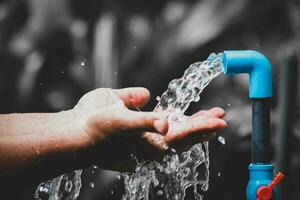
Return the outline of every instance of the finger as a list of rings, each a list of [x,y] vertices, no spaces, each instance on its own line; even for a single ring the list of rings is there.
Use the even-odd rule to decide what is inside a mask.
[[[129,108],[134,108],[138,107],[139,108],[145,106],[148,102],[150,97],[150,93],[146,88],[138,87],[134,87],[130,88],[126,88],[114,90],[114,91],[123,101],[125,105]]]
[[[192,119],[189,121],[183,122],[179,124],[173,126],[177,126],[172,130],[165,136],[165,140],[167,144],[172,145],[172,143],[182,140],[189,137],[202,137],[206,133],[214,132],[221,129],[225,128],[227,125],[225,121],[221,119],[217,118],[207,118],[200,117]]]
[[[192,115],[191,117],[194,118],[202,116],[206,116],[208,111],[209,110],[201,110],[197,112]]]
[[[225,112],[222,108],[216,107],[214,108],[213,108],[209,110],[202,110],[198,112],[191,116],[193,117],[193,118],[201,116],[204,116],[210,118],[214,117],[217,118],[223,118],[225,116]]]
[[[155,148],[157,151],[161,153],[167,151],[169,147],[168,146],[165,142],[164,140],[164,136],[162,135],[157,134],[152,132],[146,132],[143,136],[143,137],[147,142],[148,145]]]
[[[117,119],[118,119],[116,124],[114,125],[117,127],[121,130],[123,131],[136,132],[141,132],[150,131],[159,133],[164,135],[167,133],[168,129],[168,123],[167,119],[157,113],[151,112],[140,112],[129,110],[124,110],[122,109],[118,114]]]

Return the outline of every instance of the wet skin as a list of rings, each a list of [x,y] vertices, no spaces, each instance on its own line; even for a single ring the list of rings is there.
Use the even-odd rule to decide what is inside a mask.
[[[170,146],[179,151],[185,150],[193,144],[209,140],[216,135],[216,131],[226,127],[226,122],[221,119],[225,114],[224,110],[220,108],[215,108],[208,110],[203,110],[196,113],[192,116],[186,116],[182,122],[168,122],[164,117],[157,113],[151,112],[140,112],[129,110],[143,107],[148,102],[150,95],[147,89],[141,88],[128,88],[117,90],[101,89],[93,91],[82,98],[75,108],[80,113],[86,112],[87,120],[85,131],[93,141],[96,155],[91,157],[99,157],[98,165],[103,168],[120,171],[126,171],[132,169],[136,163],[135,159],[130,158],[131,154],[139,160],[158,159],[168,152]],[[92,101],[101,97],[104,101]]]
[[[40,113],[0,115],[0,182],[6,182],[0,193],[7,193],[11,189],[29,187],[42,181],[56,176],[62,173],[94,165],[107,169],[121,171],[132,170],[135,163],[131,156],[131,153],[139,159],[160,159],[172,147],[179,151],[183,151],[193,144],[211,139],[216,135],[216,131],[226,127],[226,122],[222,119],[226,113],[220,108],[200,111],[191,116],[186,116],[182,122],[170,123],[160,114],[152,112],[141,112],[130,110],[143,107],[149,100],[149,91],[144,88],[128,88],[116,90],[101,88],[90,92],[83,96],[73,109],[56,113]]]

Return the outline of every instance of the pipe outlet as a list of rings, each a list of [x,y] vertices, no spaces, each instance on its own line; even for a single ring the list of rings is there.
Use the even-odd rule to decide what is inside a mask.
[[[272,71],[271,66],[268,60],[265,56],[258,52],[250,50],[234,50],[232,51],[224,51],[223,54],[224,73],[227,75],[233,76],[237,74],[245,73],[249,74],[249,98],[268,98],[272,97]]]

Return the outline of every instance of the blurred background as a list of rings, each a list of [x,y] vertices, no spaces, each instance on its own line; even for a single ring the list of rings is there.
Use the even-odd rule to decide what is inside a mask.
[[[150,90],[152,96],[149,105],[143,110],[152,110],[157,102],[155,98],[163,93],[170,81],[181,76],[186,68],[193,62],[205,60],[210,53],[234,49],[250,49],[260,51],[269,58],[273,66],[274,96],[272,103],[272,144],[273,160],[286,175],[282,188],[284,200],[299,200],[300,158],[300,133],[298,92],[299,88],[297,59],[300,55],[300,0],[155,0],[149,1],[129,0],[125,1],[113,0],[0,0],[0,113],[23,112],[53,112],[72,108],[84,93],[98,87],[118,88],[132,86],[143,86]],[[238,76],[232,79],[220,74],[205,90],[202,94],[200,102],[192,105],[186,114],[190,114],[199,109],[207,109],[214,106],[223,107],[227,112],[228,128],[220,133],[227,143],[223,144],[216,139],[210,141],[210,186],[204,200],[236,200],[245,199],[245,192],[248,179],[248,165],[251,160],[251,102],[248,98],[248,76]],[[82,177],[83,183],[79,200],[120,199],[124,190],[122,183],[115,172],[89,168],[84,170]],[[34,188],[16,195],[10,199],[33,199]],[[185,199],[194,199],[189,193]]]

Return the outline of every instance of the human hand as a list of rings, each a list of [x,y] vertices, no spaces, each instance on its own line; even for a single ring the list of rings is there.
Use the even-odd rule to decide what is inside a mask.
[[[158,158],[165,154],[170,146],[178,150],[184,150],[193,144],[205,141],[215,136],[215,131],[226,127],[226,123],[221,118],[226,114],[221,108],[216,108],[206,111],[201,111],[189,117],[187,116],[185,120],[181,122],[168,122],[163,116],[158,113],[152,112],[140,112],[129,110],[130,109],[142,107],[148,102],[150,94],[145,88],[127,88],[118,90],[106,89],[102,88],[90,92],[83,96],[75,107],[74,112],[84,121],[83,125],[84,132],[88,137],[93,145],[88,149],[91,160],[97,159],[97,164],[103,168],[120,171],[128,170],[135,162],[133,156],[139,159],[153,159]]]

